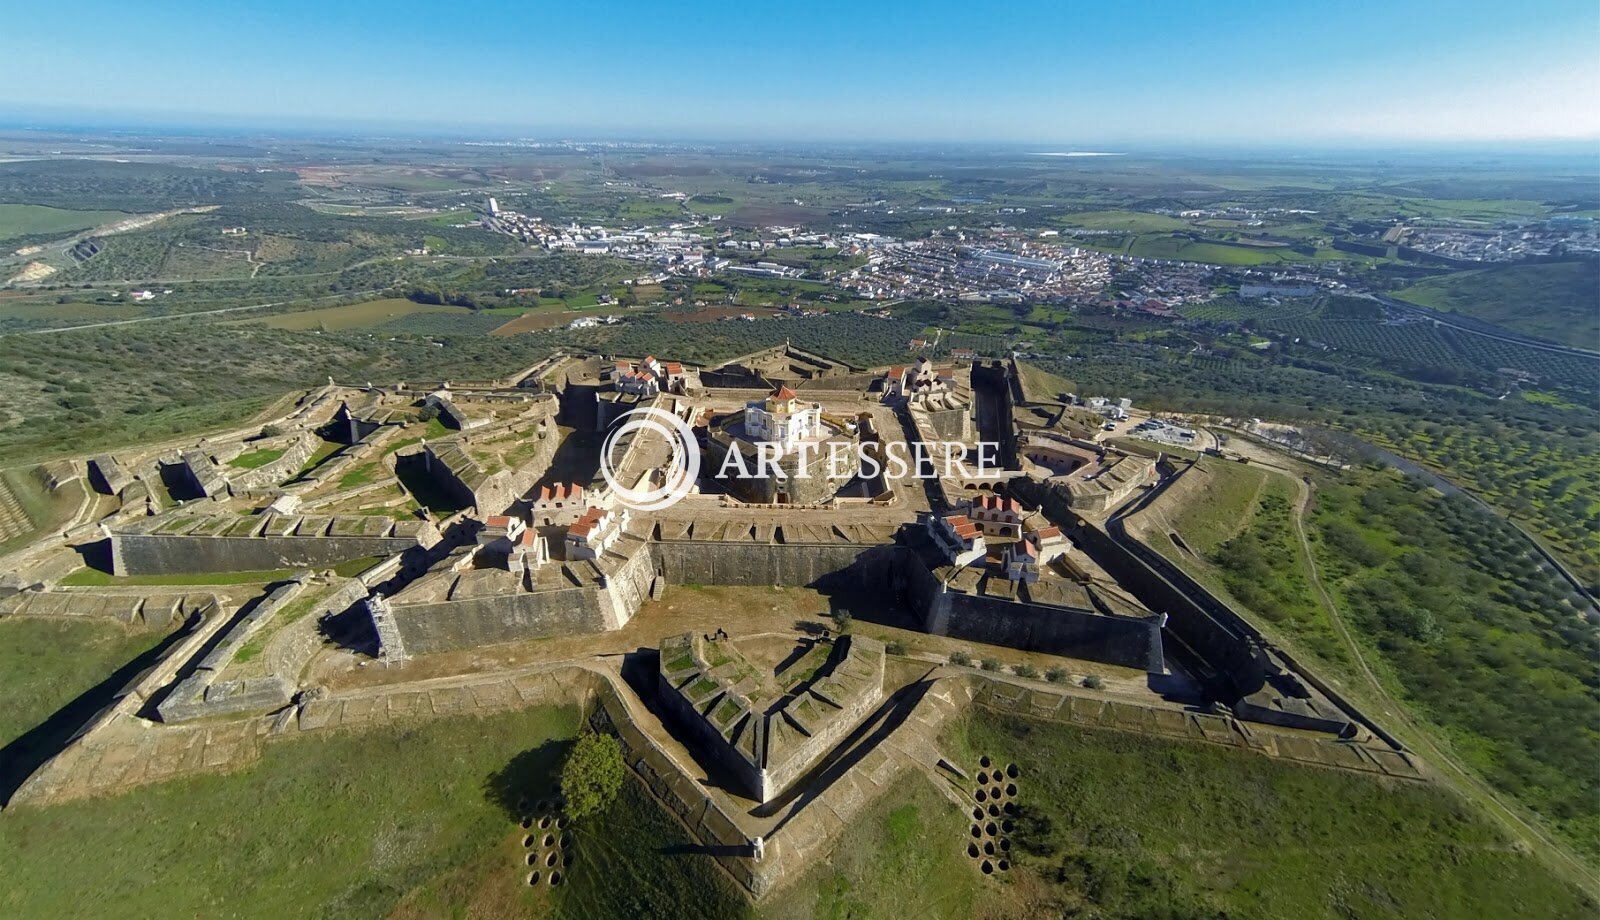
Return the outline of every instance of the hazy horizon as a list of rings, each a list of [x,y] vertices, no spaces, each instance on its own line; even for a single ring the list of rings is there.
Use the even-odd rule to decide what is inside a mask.
[[[441,11],[402,0],[312,4],[291,0],[266,11],[180,2],[128,5],[90,1],[31,10],[27,35],[0,64],[0,117],[85,117],[145,124],[416,130],[511,137],[542,132],[683,140],[960,143],[999,143],[1080,149],[1153,144],[1359,146],[1591,141],[1600,136],[1600,4],[1543,0],[1514,7],[1482,2],[1384,4],[1361,2],[1315,8],[1255,2],[1189,7],[1158,4],[1012,4],[990,10],[946,2],[740,10],[736,15],[622,2],[604,12],[473,3]],[[95,62],[46,79],[87,48],[99,49]]]

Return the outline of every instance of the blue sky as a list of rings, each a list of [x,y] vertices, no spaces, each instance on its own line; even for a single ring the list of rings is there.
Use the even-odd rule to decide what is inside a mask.
[[[112,119],[471,129],[510,137],[548,133],[670,138],[1008,141],[1035,143],[1476,141],[1600,137],[1600,3],[1533,0],[1486,2],[1148,2],[1141,0],[976,3],[807,0],[799,3],[541,2],[263,2],[73,1],[7,0],[5,53],[0,55],[0,115],[81,114]]]

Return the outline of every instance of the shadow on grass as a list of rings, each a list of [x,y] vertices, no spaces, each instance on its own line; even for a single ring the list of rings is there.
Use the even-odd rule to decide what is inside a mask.
[[[519,821],[528,814],[532,803],[555,798],[559,793],[560,767],[574,742],[570,740],[549,740],[538,746],[515,755],[504,767],[485,778],[483,789],[486,800],[500,808],[511,821]]]
[[[161,660],[164,655],[198,625],[197,618],[185,626],[175,630],[158,644],[125,664],[101,682],[69,702],[38,725],[0,749],[0,804],[7,803],[21,785],[47,761],[61,751],[87,722],[116,699],[119,693]]]

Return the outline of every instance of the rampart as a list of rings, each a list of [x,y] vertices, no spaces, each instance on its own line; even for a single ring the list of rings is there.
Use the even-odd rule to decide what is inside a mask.
[[[627,623],[648,595],[655,565],[648,544],[641,544],[628,558],[605,557],[607,572],[592,567],[584,585],[406,604],[401,594],[386,605],[384,629],[393,629],[398,639],[398,649],[385,648],[386,653],[415,655],[554,636],[601,632],[618,629]]]
[[[924,630],[928,633],[1031,651],[1067,656],[1161,673],[1165,667],[1160,616],[1133,617],[1080,609],[983,596],[952,590],[909,547],[896,547],[894,585],[914,609],[922,612]]]
[[[371,556],[389,556],[419,545],[430,546],[440,538],[436,529],[426,522],[396,522],[375,515],[343,518],[264,515],[227,517],[186,515],[181,511],[159,518],[134,519],[120,524],[109,532],[113,575],[157,575],[331,567],[348,560]]]

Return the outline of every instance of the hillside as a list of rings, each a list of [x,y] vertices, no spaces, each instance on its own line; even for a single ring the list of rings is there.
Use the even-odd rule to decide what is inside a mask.
[[[1396,293],[1396,297],[1439,310],[1452,310],[1521,332],[1569,345],[1590,348],[1600,347],[1600,260],[1589,260],[1557,263],[1495,266],[1425,279]]]

